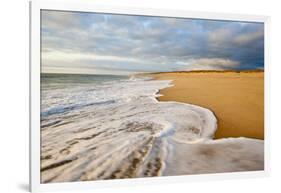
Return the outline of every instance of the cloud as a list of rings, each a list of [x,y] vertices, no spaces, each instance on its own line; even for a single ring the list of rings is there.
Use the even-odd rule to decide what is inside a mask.
[[[46,28],[50,29],[63,30],[68,30],[67,28],[73,27],[72,28],[74,29],[81,26],[81,23],[79,19],[79,15],[74,12],[53,11],[44,10],[43,10],[41,15],[42,17],[41,21],[42,23],[42,27],[46,29]]]
[[[216,69],[229,68],[238,69],[259,68],[263,68],[264,42],[263,34],[264,26],[260,23],[252,23],[225,21],[171,18],[140,16],[133,16],[106,14],[74,12],[52,11],[44,10],[42,13],[42,57],[43,69],[58,69],[58,71],[83,68],[83,72],[87,71],[92,72],[100,68],[102,72],[110,73],[113,68],[112,73],[116,73],[119,69],[121,74],[125,71],[129,73],[143,71],[164,71],[185,70],[188,64],[190,70],[199,68],[206,69]]]
[[[246,45],[250,43],[258,41],[259,39],[263,39],[264,35],[264,32],[262,31],[256,31],[256,32],[244,34],[242,34],[238,36],[234,39],[234,42],[239,45]]]
[[[209,40],[211,45],[216,47],[225,45],[227,41],[228,42],[231,41],[231,40],[233,36],[233,31],[231,29],[227,28],[221,28],[217,30],[215,30],[210,32],[208,38]]]
[[[138,60],[134,58],[124,57],[118,56],[98,55],[86,53],[68,52],[54,51],[50,51],[48,52],[44,52],[42,55],[42,59],[45,60],[56,60],[61,61],[65,60],[68,61],[87,60],[101,60],[108,61],[133,62],[137,62]]]
[[[195,60],[191,60],[185,69],[186,70],[219,70],[234,69],[239,66],[240,63],[238,61],[234,61],[229,59],[217,58],[202,58]]]

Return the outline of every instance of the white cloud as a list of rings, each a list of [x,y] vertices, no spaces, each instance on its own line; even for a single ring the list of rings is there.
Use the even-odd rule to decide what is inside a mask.
[[[259,30],[261,31],[258,31],[250,33],[242,34],[238,36],[234,39],[234,42],[239,45],[245,45],[249,43],[253,42],[263,37],[264,35],[263,31]]]
[[[67,28],[71,27],[75,27],[80,26],[80,23],[79,19],[78,14],[75,14],[75,12],[62,12],[56,11],[44,10],[41,12],[42,16],[42,20],[41,20],[43,29],[44,28],[49,28],[61,30],[67,30]]]
[[[223,45],[223,44],[231,39],[233,35],[233,31],[229,29],[225,28],[220,29],[216,30],[210,32],[208,37],[209,41],[212,46],[219,46]]]
[[[73,73],[92,74],[90,73],[99,74],[130,74],[140,72],[158,71],[163,68],[158,69],[156,64],[146,60],[141,60],[137,58],[117,56],[103,55],[96,54],[92,53],[70,52],[60,51],[54,50],[50,50],[42,53],[42,73]],[[161,65],[165,67],[165,64]]]
[[[135,58],[125,57],[117,56],[99,55],[92,53],[73,52],[55,51],[42,52],[42,57],[43,61],[46,60],[66,61],[72,61],[91,60],[98,60],[111,61],[130,62],[138,62],[140,61]]]
[[[76,74],[112,74],[112,70],[103,69],[97,68],[88,68],[70,67],[64,67],[48,66],[44,66],[44,67],[42,70],[43,73],[59,73]],[[129,71],[116,70],[115,68],[114,73],[116,75],[128,75],[133,73]]]
[[[228,59],[220,58],[201,58],[199,59],[194,59],[189,61],[187,66],[186,69],[187,70],[221,70],[232,69],[239,66],[240,63],[239,62]]]

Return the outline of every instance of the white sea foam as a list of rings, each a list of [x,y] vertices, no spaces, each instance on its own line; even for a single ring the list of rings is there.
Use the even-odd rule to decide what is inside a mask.
[[[47,90],[43,90],[41,131],[42,137],[41,162],[42,182],[54,182],[107,179],[166,175],[194,174],[199,173],[225,172],[263,169],[263,141],[243,138],[212,140],[217,126],[217,121],[213,113],[208,109],[193,105],[175,102],[157,102],[158,90],[171,86],[171,81],[165,80],[152,80],[135,77],[128,80],[113,81],[91,86],[87,85],[78,87]]]

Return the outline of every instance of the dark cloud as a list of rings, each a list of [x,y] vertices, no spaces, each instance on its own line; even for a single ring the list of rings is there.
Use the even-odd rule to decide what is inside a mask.
[[[42,40],[43,70],[46,63],[54,69],[57,65],[60,69],[71,67],[72,68],[98,68],[109,71],[111,68],[129,72],[150,71],[164,71],[202,69],[248,69],[263,68],[264,62],[264,26],[260,23],[254,23],[189,19],[137,16],[71,12],[49,11],[42,11]]]

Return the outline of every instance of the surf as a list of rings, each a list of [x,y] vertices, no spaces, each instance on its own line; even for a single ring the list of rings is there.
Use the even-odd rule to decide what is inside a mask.
[[[261,150],[264,142],[260,140],[250,140],[245,138],[212,140],[217,128],[217,120],[212,111],[199,106],[171,101],[162,103],[157,100],[159,90],[172,86],[172,80],[156,80],[146,77],[132,77],[128,79],[105,81],[98,84],[87,84],[61,90],[49,90],[44,92],[49,98],[43,98],[42,124],[41,133],[42,144],[41,151],[41,179],[42,183],[111,179],[172,175],[191,174],[217,172],[224,156],[232,157],[232,165],[228,163],[226,167],[222,167],[222,172],[241,170],[245,167],[252,168],[261,168],[261,158],[263,151],[251,151],[253,147]],[[246,162],[234,161],[240,157],[245,158]],[[205,165],[212,160],[217,160],[209,167]],[[227,149],[226,154],[215,149]],[[251,156],[255,152],[257,159],[253,160]],[[63,110],[53,111],[55,107]],[[208,152],[212,152],[209,156]]]

